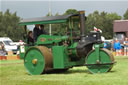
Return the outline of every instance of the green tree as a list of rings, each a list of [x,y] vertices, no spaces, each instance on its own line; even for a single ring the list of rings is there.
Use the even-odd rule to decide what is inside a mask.
[[[23,39],[22,35],[24,32],[24,31],[21,26],[18,25],[18,24],[20,20],[20,18],[16,15],[16,11],[15,13],[10,13],[9,9],[7,9],[5,13],[0,12],[0,37],[8,37],[15,41],[17,41],[21,39]]]
[[[116,20],[120,20],[121,19],[121,15],[120,17],[117,13],[109,13],[102,11],[104,12],[99,13],[98,11],[94,11],[93,13],[88,15],[87,17],[86,24],[86,33],[87,33],[92,30],[93,30],[93,28],[94,26],[98,28],[99,29],[101,29],[103,33],[102,34],[106,39],[110,39],[113,38],[113,21]]]
[[[86,24],[86,31],[84,32],[88,33],[88,32],[93,30],[94,26],[102,30],[103,28],[103,16],[104,18],[105,14],[104,17],[102,13],[102,18],[99,12],[98,11],[94,11],[93,13],[88,15],[87,17]]]
[[[70,9],[66,10],[67,11],[63,14],[65,15],[72,14],[76,14],[78,11],[75,9]]]
[[[121,15],[120,17],[117,13],[110,13],[106,15],[106,18],[104,24],[103,22],[104,26],[103,34],[105,37],[105,38],[109,39],[113,38],[113,21],[116,20],[120,20],[121,19]]]
[[[86,34],[90,32],[91,31],[93,31],[94,26],[98,28],[99,29],[101,29],[103,33],[102,34],[106,39],[110,39],[113,38],[113,21],[115,20],[119,20],[121,19],[121,15],[120,17],[117,13],[108,13],[103,11],[102,13],[101,11],[101,13],[96,10],[97,11],[95,11],[87,16],[87,18],[85,22],[85,28],[86,26],[85,32]],[[65,34],[66,30],[66,26],[68,29],[68,24],[66,23],[62,23],[64,24],[52,24],[52,30],[53,34],[56,33]],[[75,9],[68,9],[68,11],[67,9],[63,15],[74,14],[78,13],[79,12]],[[78,25],[80,23],[76,22],[73,22],[74,27],[73,25],[74,31],[80,32],[78,31],[81,31],[77,28],[79,28]],[[56,16],[60,15],[58,14],[58,13],[54,15]],[[46,26],[47,28],[49,27],[47,26]],[[68,30],[70,30],[69,28]]]
[[[123,16],[125,18],[123,19],[128,19],[128,9],[127,9]]]

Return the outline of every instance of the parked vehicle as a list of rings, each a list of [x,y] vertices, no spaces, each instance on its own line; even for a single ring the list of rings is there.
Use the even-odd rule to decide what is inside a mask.
[[[7,51],[13,51],[13,54],[16,54],[17,52],[17,45],[14,45],[12,40],[10,38],[6,37],[0,37],[0,47],[2,43],[3,44],[4,44],[5,51],[9,52]]]
[[[110,40],[105,40],[104,42],[108,45],[105,47],[109,50],[111,50],[112,46],[112,41]]]

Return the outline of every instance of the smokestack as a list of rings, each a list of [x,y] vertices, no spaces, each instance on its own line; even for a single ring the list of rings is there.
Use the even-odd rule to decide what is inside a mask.
[[[85,37],[85,11],[79,11],[80,23],[80,32],[81,40],[83,41]]]

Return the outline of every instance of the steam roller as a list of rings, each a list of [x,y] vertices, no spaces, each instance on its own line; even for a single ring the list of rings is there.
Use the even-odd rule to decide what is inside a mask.
[[[85,35],[85,21],[86,19],[84,11],[79,11],[79,12],[75,14],[71,14],[67,15],[57,16],[43,17],[39,18],[25,19],[21,20],[20,25],[24,25],[25,30],[27,31],[26,25],[38,24],[42,25],[49,24],[59,24],[64,23],[65,25],[65,28],[63,28],[64,26],[61,27],[60,30],[64,29],[67,30],[62,34],[60,35],[58,31],[58,35],[56,34],[52,34],[50,35],[46,34],[42,34],[38,36],[37,40],[33,43],[31,44],[26,42],[26,43],[20,46],[20,58],[23,59],[24,59],[24,65],[27,70],[29,74],[34,75],[39,75],[43,73],[46,73],[50,71],[62,71],[62,72],[66,71],[70,68],[78,66],[87,66],[89,72],[94,73],[103,73],[111,71],[112,68],[115,62],[112,54],[109,50],[104,48],[104,44],[102,40],[101,39],[101,35],[100,31],[92,31]],[[80,32],[75,32],[76,30],[76,29]],[[26,40],[24,41],[27,41],[27,37]]]

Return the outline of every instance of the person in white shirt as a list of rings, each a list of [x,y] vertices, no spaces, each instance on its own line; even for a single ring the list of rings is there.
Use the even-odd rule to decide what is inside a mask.
[[[124,56],[128,56],[128,38],[125,38],[124,45]]]

